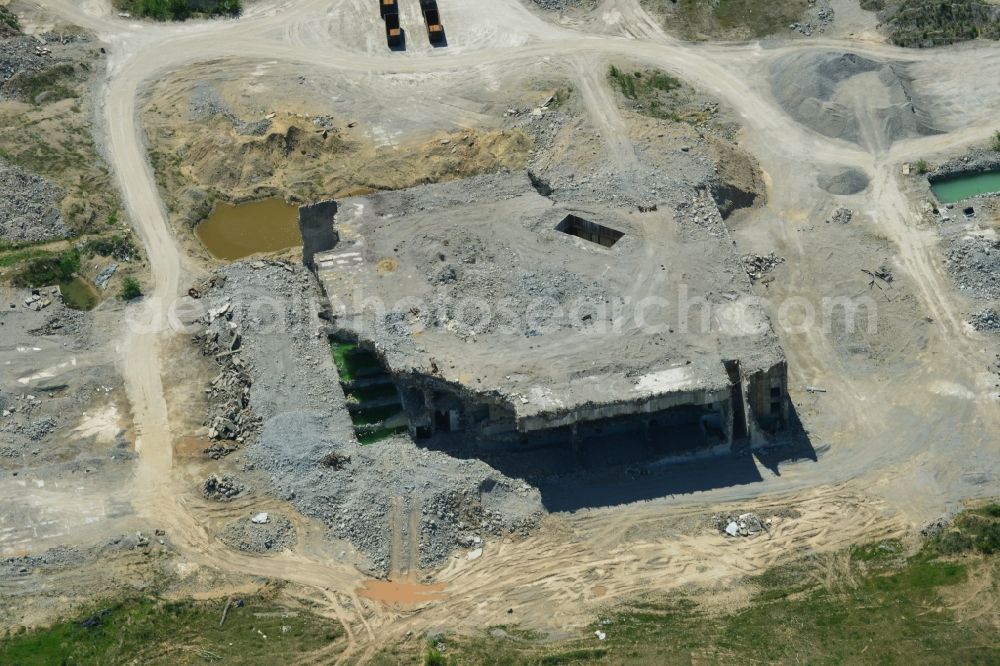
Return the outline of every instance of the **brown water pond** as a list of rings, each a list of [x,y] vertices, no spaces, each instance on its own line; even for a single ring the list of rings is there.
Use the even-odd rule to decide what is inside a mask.
[[[273,198],[237,205],[218,203],[207,218],[195,228],[195,235],[215,258],[226,260],[238,260],[254,254],[273,252],[301,245],[302,241],[298,225],[298,208],[278,198]]]

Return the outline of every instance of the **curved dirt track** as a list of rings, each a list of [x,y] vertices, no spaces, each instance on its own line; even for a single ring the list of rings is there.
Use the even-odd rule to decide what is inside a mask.
[[[187,559],[216,568],[288,580],[316,590],[308,599],[325,604],[347,627],[352,658],[365,657],[375,644],[449,616],[460,627],[505,623],[502,611],[515,604],[532,610],[517,620],[566,626],[586,617],[595,584],[607,585],[610,598],[738,575],[809,547],[837,548],[859,538],[902,533],[907,520],[981,491],[958,482],[964,469],[981,467],[994,450],[990,437],[1000,425],[995,396],[984,388],[983,370],[990,358],[981,341],[968,335],[937,255],[934,231],[914,227],[915,210],[897,182],[898,163],[984,139],[993,128],[989,104],[970,104],[951,123],[955,131],[878,146],[877,153],[809,131],[781,110],[770,96],[766,64],[785,53],[803,49],[852,51],[876,58],[909,61],[942,75],[964,62],[975,62],[980,85],[1000,87],[1000,47],[978,43],[930,53],[904,51],[880,44],[818,39],[765,47],[759,44],[692,45],[667,37],[634,0],[608,2],[618,20],[605,34],[581,34],[547,23],[515,0],[492,2],[457,0],[448,8],[450,47],[438,50],[416,47],[403,55],[386,53],[379,33],[367,39],[352,21],[365,13],[362,0],[312,0],[256,3],[241,20],[158,26],[121,20],[99,1],[44,0],[40,3],[67,21],[94,30],[110,47],[109,73],[99,110],[107,155],[135,228],[149,256],[155,288],[121,340],[122,369],[135,415],[139,469],[132,497],[137,510],[166,529]],[[860,378],[845,372],[829,338],[818,328],[796,339],[784,339],[793,385],[820,385],[829,390],[817,428],[837,443],[817,466],[795,466],[762,484],[724,488],[624,509],[583,511],[553,531],[543,530],[523,543],[504,544],[480,562],[451,564],[438,578],[449,583],[449,599],[416,616],[379,609],[364,612],[354,593],[361,575],[351,567],[292,554],[264,559],[235,553],[209,537],[173,479],[172,432],[161,379],[161,342],[171,334],[170,313],[178,299],[185,260],[170,229],[146,153],[137,102],[144,83],[192,63],[224,58],[248,58],[276,60],[349,72],[445,75],[485,66],[527,66],[542,59],[564,60],[577,75],[589,111],[606,134],[610,153],[627,169],[636,159],[628,140],[616,134],[620,113],[598,74],[609,59],[626,58],[671,71],[723,100],[740,113],[747,132],[743,142],[770,176],[769,204],[754,220],[771,241],[780,244],[794,275],[810,280],[810,240],[790,220],[809,215],[798,164],[828,164],[856,167],[873,178],[866,201],[932,324],[929,343],[916,360],[922,367],[905,376]],[[752,498],[763,504],[795,503],[805,514],[795,527],[777,530],[771,542],[732,549],[696,539],[671,540],[658,535],[664,513],[683,519],[688,505],[738,501]],[[974,399],[940,403],[936,393],[924,389],[928,376],[972,390]],[[889,429],[900,409],[919,415],[938,408],[941,416]],[[941,94],[961,91],[962,81],[940,83]],[[333,592],[354,597],[351,612]],[[987,90],[984,100],[1000,99],[999,91]],[[969,457],[968,465],[953,463],[958,455]]]

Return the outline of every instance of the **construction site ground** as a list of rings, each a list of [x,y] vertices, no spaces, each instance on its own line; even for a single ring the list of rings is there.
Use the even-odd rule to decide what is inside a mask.
[[[748,601],[746,577],[803,556],[834,553],[863,542],[896,539],[913,548],[920,526],[998,492],[997,411],[1000,339],[967,323],[973,314],[997,305],[995,292],[959,287],[981,281],[989,262],[959,268],[964,244],[995,241],[996,213],[939,226],[926,179],[902,168],[923,159],[934,165],[982,151],[995,129],[1000,90],[1000,46],[980,41],[931,50],[904,50],[884,43],[873,15],[855,8],[809,38],[798,32],[747,42],[681,42],[637,0],[611,0],[558,12],[515,0],[441,2],[449,46],[435,49],[422,38],[418,4],[402,3],[407,50],[387,51],[379,17],[366,2],[253,1],[238,19],[156,24],[118,16],[104,0],[19,0],[13,4],[28,34],[76,25],[105,48],[106,66],[94,88],[94,134],[148,265],[147,294],[131,305],[109,298],[91,314],[69,311],[57,302],[38,312],[25,305],[26,289],[0,291],[0,591],[0,621],[6,628],[41,626],[94,599],[151,591],[169,598],[222,599],[261,592],[343,624],[343,634],[309,654],[310,663],[365,662],[391,645],[420,644],[435,631],[469,635],[500,624],[543,633],[552,641],[576,635],[608,609],[643,595],[677,593],[727,609]],[[753,284],[788,359],[790,397],[800,428],[755,456],[716,457],[657,466],[593,463],[561,472],[543,454],[503,469],[418,448],[405,436],[366,447],[347,446],[350,425],[319,315],[322,295],[294,251],[224,266],[201,248],[191,229],[215,201],[279,196],[295,203],[528,167],[555,191],[581,192],[610,207],[666,203],[692,222],[721,219],[711,188],[744,202],[724,219],[738,255],[781,257]],[[240,374],[197,336],[240,329],[250,368],[250,405],[259,423],[229,455],[206,456],[213,377]],[[652,118],[614,88],[606,73],[610,67],[667,73],[684,83],[675,117]],[[467,544],[457,517],[433,540],[425,523],[463,503],[435,490],[480,493],[486,480],[505,516]],[[711,516],[746,509],[773,520],[767,537],[735,540],[719,533]],[[228,502],[203,495],[203,482],[213,474],[230,476],[240,488]],[[351,459],[359,474],[345,484],[335,463],[320,466],[313,454],[331,450]],[[844,298],[866,303],[853,327],[843,311]],[[261,537],[253,519],[266,511],[271,531]],[[332,500],[346,515],[328,515]]]

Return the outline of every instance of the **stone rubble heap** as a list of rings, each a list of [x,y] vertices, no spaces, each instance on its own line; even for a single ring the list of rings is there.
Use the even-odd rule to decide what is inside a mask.
[[[226,501],[230,500],[244,492],[246,489],[236,478],[226,475],[221,476],[214,474],[205,479],[202,485],[202,491],[205,498],[217,501]]]
[[[747,273],[753,282],[757,282],[776,267],[785,261],[783,257],[777,257],[773,251],[765,256],[750,254],[742,256],[742,262]]]
[[[747,512],[739,514],[717,514],[712,517],[712,523],[716,529],[730,537],[756,537],[763,533],[768,532],[771,524],[771,519],[761,519],[756,513]]]
[[[988,331],[993,332],[1000,331],[1000,315],[993,308],[986,308],[970,316],[969,322],[976,331]]]

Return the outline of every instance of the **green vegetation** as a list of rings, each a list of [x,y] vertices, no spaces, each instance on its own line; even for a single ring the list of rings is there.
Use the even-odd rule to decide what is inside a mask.
[[[32,247],[26,247],[24,248],[0,248],[0,268],[5,268],[17,265],[28,260],[33,260],[51,257],[53,252],[44,249]]]
[[[78,97],[73,78],[75,70],[72,64],[61,64],[36,72],[24,72],[19,74],[12,79],[10,84],[24,100],[38,104],[49,103],[64,99]]]
[[[617,89],[629,99],[637,100],[655,95],[659,92],[668,92],[682,86],[681,82],[677,79],[661,72],[647,72],[635,71],[628,73],[612,65],[609,69],[609,78]]]
[[[80,269],[81,261],[79,250],[73,249],[61,253],[45,256],[32,260],[13,277],[12,282],[15,286],[24,287],[36,287],[49,286],[70,281]]]
[[[1000,600],[1000,504],[993,504],[958,515],[951,527],[927,542],[919,552],[908,557],[901,542],[895,540],[859,545],[846,552],[810,557],[769,570],[749,581],[757,592],[742,610],[721,613],[705,609],[689,597],[647,597],[620,608],[588,628],[580,639],[553,643],[522,637],[509,627],[493,628],[474,638],[455,636],[434,641],[435,664],[657,664],[719,663],[746,664],[771,663],[1000,663],[1000,637],[995,630],[993,609]],[[606,640],[597,642],[594,631],[606,632]]]
[[[349,404],[362,407],[350,411],[356,437],[361,444],[367,445],[408,430],[407,425],[386,425],[386,423],[401,413],[402,409],[398,400],[398,393],[394,384],[389,383],[358,387],[353,384],[360,379],[376,377],[386,372],[376,356],[370,352],[361,348],[355,343],[331,341],[331,351]],[[387,398],[394,398],[393,404],[365,407],[365,403],[383,400]]]
[[[917,174],[922,175],[927,174],[930,169],[928,162],[924,159],[920,159],[915,163],[914,168]]]
[[[992,144],[992,149],[995,151],[1000,152],[1000,129],[994,133]]]
[[[966,512],[958,516],[950,528],[941,532],[931,542],[930,546],[937,552],[943,555],[951,555],[974,551],[989,555],[1000,553],[1000,504],[991,504],[984,507]]]
[[[7,34],[16,34],[20,32],[20,25],[17,16],[6,6],[0,6],[0,35]]]
[[[381,369],[377,359],[371,354],[362,352],[356,343],[332,342],[331,346],[333,357],[338,369],[342,382],[349,383],[366,374]]]
[[[120,11],[125,11],[135,16],[149,18],[162,21],[171,20],[183,20],[198,15],[209,16],[223,15],[234,16],[239,15],[242,9],[241,0],[205,0],[201,1],[189,0],[115,0],[114,5]]]
[[[119,296],[123,301],[132,301],[142,296],[142,291],[141,286],[137,279],[131,276],[128,276],[123,279]]]
[[[654,11],[661,10],[667,17],[668,27],[679,30],[684,37],[695,39],[715,38],[742,39],[758,38],[787,31],[790,24],[801,21],[804,13],[809,6],[808,0],[783,0],[779,2],[766,0],[644,0]]]
[[[654,71],[624,71],[613,65],[609,67],[608,78],[613,88],[617,90],[627,99],[633,102],[633,107],[639,112],[653,117],[679,121],[684,120],[678,112],[680,101],[673,93],[683,88],[682,82],[678,79],[662,72]]]
[[[987,39],[1000,39],[1000,15],[995,4],[985,0],[951,0],[944,2],[937,0],[884,0],[880,2],[868,2],[869,7],[887,10],[885,22],[891,41],[896,45],[908,47],[931,47],[980,38]]]
[[[233,604],[220,628],[225,599],[212,602],[179,601],[174,603],[151,597],[98,605],[79,613],[75,619],[0,640],[0,663],[25,666],[59,664],[201,664],[215,662],[230,664],[258,664],[297,663],[297,657],[330,645],[342,635],[341,627],[335,622],[299,611],[290,611],[260,597],[249,597],[241,608]]]
[[[115,235],[95,238],[84,243],[81,250],[89,256],[98,256],[111,257],[120,261],[130,261],[138,256],[138,249],[130,236]]]

